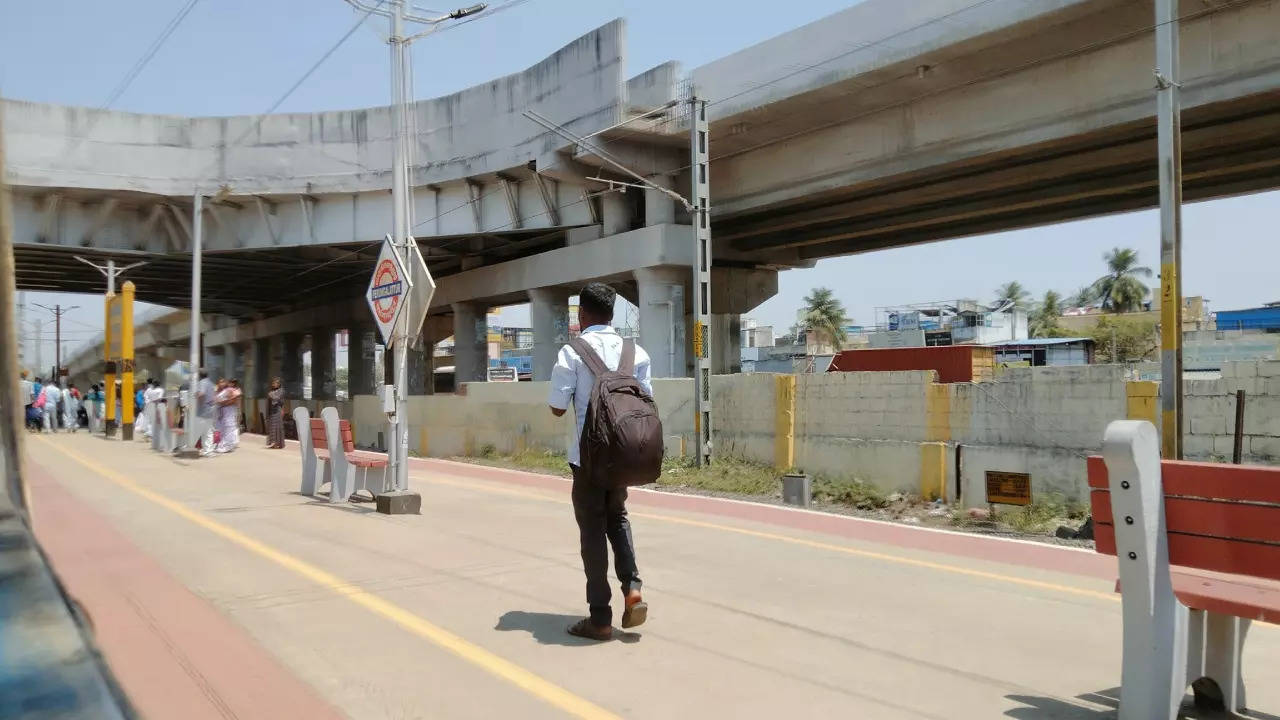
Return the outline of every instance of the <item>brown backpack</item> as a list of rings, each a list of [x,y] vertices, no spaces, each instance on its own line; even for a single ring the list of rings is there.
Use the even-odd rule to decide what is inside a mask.
[[[594,384],[588,403],[579,447],[581,466],[591,480],[600,487],[615,488],[652,483],[660,476],[663,456],[663,436],[661,422],[653,399],[634,375],[635,343],[630,338],[624,341],[620,363],[616,371],[609,370],[596,352],[580,337],[574,337],[569,343],[594,375]]]

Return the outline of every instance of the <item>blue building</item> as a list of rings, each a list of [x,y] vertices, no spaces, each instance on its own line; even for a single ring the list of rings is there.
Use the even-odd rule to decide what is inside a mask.
[[[1227,311],[1220,311],[1216,313],[1216,330],[1234,330],[1272,332],[1280,332],[1280,302],[1268,304],[1262,307]]]

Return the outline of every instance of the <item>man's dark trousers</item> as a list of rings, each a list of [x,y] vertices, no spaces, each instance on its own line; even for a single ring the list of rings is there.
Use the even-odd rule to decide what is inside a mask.
[[[625,596],[630,590],[640,590],[641,580],[638,574],[630,525],[625,504],[628,494],[626,488],[606,489],[592,482],[579,466],[571,465],[573,476],[572,497],[575,516],[580,532],[580,546],[586,580],[586,591],[592,624],[599,626],[612,626],[611,593],[608,578],[608,545],[612,545],[615,561],[615,570]]]

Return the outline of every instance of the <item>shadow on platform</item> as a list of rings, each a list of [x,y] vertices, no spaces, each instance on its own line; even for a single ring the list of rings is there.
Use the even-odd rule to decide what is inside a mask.
[[[568,627],[580,620],[582,616],[551,613],[543,613],[520,611],[509,611],[500,618],[494,629],[500,631],[527,631],[539,644],[567,646],[572,647],[598,645],[598,642],[570,635],[567,631]],[[622,631],[615,628],[613,640],[628,643],[634,643],[640,640],[641,634]]]
[[[1101,707],[1091,707],[1058,698],[1026,695],[1008,695],[1008,699],[1026,706],[1006,711],[1005,716],[1019,720],[1111,720],[1117,717],[1119,705],[1120,687],[1076,696],[1078,701]],[[1188,692],[1178,717],[1190,720],[1212,720],[1241,717],[1220,711],[1198,709],[1194,704],[1192,697]],[[1260,720],[1280,720],[1280,716],[1260,712],[1256,710],[1248,710],[1243,717]]]

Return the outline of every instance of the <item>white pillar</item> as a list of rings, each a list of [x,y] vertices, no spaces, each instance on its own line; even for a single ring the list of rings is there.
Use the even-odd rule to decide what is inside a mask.
[[[602,222],[602,235],[607,236],[630,231],[630,208],[623,193],[619,192],[609,192],[600,196],[602,212],[601,216]]]
[[[487,325],[487,308],[480,303],[453,303],[455,354],[455,387],[465,382],[485,381],[488,362]]]
[[[675,222],[676,208],[676,200],[670,196],[653,189],[645,189],[645,227],[661,224],[670,224]],[[647,178],[655,185],[672,190],[674,183],[672,177],[664,175],[655,175]]]
[[[568,307],[567,303],[570,291],[560,288],[538,288],[529,290],[531,322],[533,337],[532,378],[535,382],[549,380],[560,348],[568,341]]]
[[[733,313],[713,313],[711,316],[712,350],[712,374],[733,374],[741,372],[741,316]]]
[[[689,275],[686,267],[653,267],[634,271],[638,287],[638,306],[640,343],[650,355],[652,376],[657,377],[684,377],[688,375],[686,364],[686,323],[685,285]]]

